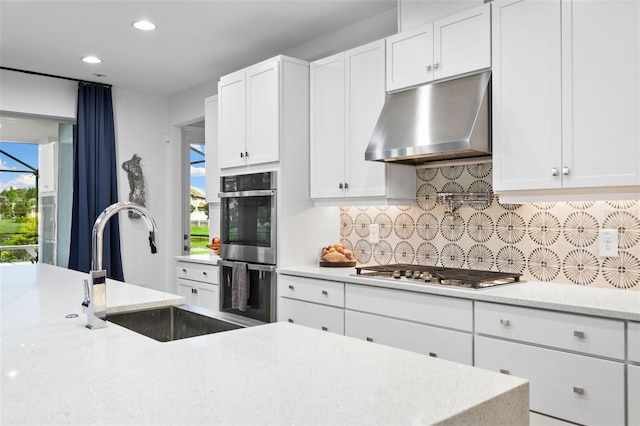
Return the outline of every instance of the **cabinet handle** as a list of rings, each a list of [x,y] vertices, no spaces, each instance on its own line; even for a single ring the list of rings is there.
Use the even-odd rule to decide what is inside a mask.
[[[428,356],[429,355],[431,357],[437,357],[437,354],[433,352],[429,352]]]
[[[244,158],[244,153],[241,152],[240,154],[240,158]]]
[[[554,167],[553,169],[552,167],[552,176],[556,177],[557,175],[558,177],[558,168]]]
[[[366,341],[371,342],[373,342],[373,338],[369,337],[366,337]]]
[[[328,295],[328,292],[326,290],[322,290],[322,295]]]
[[[506,319],[500,319],[500,324],[504,326],[510,326],[510,320]]]
[[[585,392],[584,388],[580,387],[573,386],[573,392],[579,394],[579,395],[583,395]]]
[[[426,71],[429,71],[427,72],[431,71],[432,67],[431,65],[427,65],[426,67]]]
[[[343,189],[343,183],[339,183],[339,189]]]
[[[186,274],[187,272],[187,270],[186,269],[182,269],[182,272]]]
[[[202,272],[204,276],[207,276],[207,272]]]
[[[562,173],[564,176],[568,176],[570,174],[570,170],[569,167],[563,167],[563,169]]]
[[[434,70],[439,68],[439,63],[435,62],[437,63],[434,63],[433,68],[434,66]]]
[[[347,184],[345,181],[344,186],[344,188],[347,189],[349,188],[348,182]]]
[[[288,320],[289,323],[294,323],[294,320],[290,318]]]
[[[582,331],[574,331],[573,334],[574,336],[579,338],[583,338],[585,337],[585,333]]]
[[[328,328],[324,326],[321,327],[322,331],[328,331]]]
[[[510,371],[506,369],[501,369],[499,370],[501,374],[504,374],[509,375],[510,373]]]
[[[247,152],[245,152],[245,157],[248,157],[249,155],[249,153]]]
[[[294,286],[292,285],[288,285],[288,287],[290,290],[294,290]]]

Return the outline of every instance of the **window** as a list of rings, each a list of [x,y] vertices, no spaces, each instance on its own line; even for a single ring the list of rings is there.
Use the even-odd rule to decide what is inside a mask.
[[[206,254],[211,251],[205,246],[209,243],[209,207],[206,197],[206,177],[205,173],[206,155],[206,150],[204,136],[204,121],[183,128],[183,141],[185,145],[184,165],[185,171],[184,193],[185,207],[184,215],[186,219],[183,226],[185,230],[184,235],[185,244],[183,250],[183,254]]]

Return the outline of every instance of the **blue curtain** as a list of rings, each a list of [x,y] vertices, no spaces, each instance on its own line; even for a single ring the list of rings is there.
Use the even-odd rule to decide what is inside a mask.
[[[118,201],[117,184],[117,170],[115,136],[111,87],[92,83],[80,82],[78,88],[77,133],[74,155],[73,202],[69,264],[69,268],[87,273],[91,269],[92,231],[95,220],[105,208]],[[114,215],[109,221],[103,233],[103,253],[102,266],[107,272],[107,276],[114,279],[124,281],[121,259],[118,217]]]

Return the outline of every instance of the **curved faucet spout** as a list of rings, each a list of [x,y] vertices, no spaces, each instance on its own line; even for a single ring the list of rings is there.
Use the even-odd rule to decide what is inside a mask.
[[[103,231],[110,218],[117,213],[123,210],[132,210],[137,212],[144,220],[149,232],[149,240],[151,253],[157,253],[157,249],[155,240],[157,231],[157,227],[155,222],[148,211],[143,207],[135,203],[126,201],[116,203],[109,206],[99,215],[94,224],[92,235],[92,271],[102,270]]]

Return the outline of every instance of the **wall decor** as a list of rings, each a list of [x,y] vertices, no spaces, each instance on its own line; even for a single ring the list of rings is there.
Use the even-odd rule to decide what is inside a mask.
[[[135,153],[130,160],[125,161],[122,165],[122,167],[127,173],[130,190],[129,195],[129,200],[146,208],[145,182],[142,169],[140,165],[141,158]],[[137,213],[132,211],[128,211],[129,218],[134,219],[139,219],[140,215]]]
[[[522,273],[524,281],[549,282],[640,291],[640,200],[614,201],[554,202],[522,204],[503,204],[492,189],[492,165],[488,163],[466,165],[416,169],[417,202],[415,206],[394,206],[342,207],[340,213],[341,242],[354,251],[358,264],[410,263]],[[447,214],[451,206],[441,202],[437,193],[481,193],[489,190],[490,197],[487,204],[473,204],[457,209],[457,215]],[[619,257],[603,257],[599,255],[599,229],[617,229],[619,237]],[[378,224],[380,241],[376,244],[369,242],[369,224]]]

